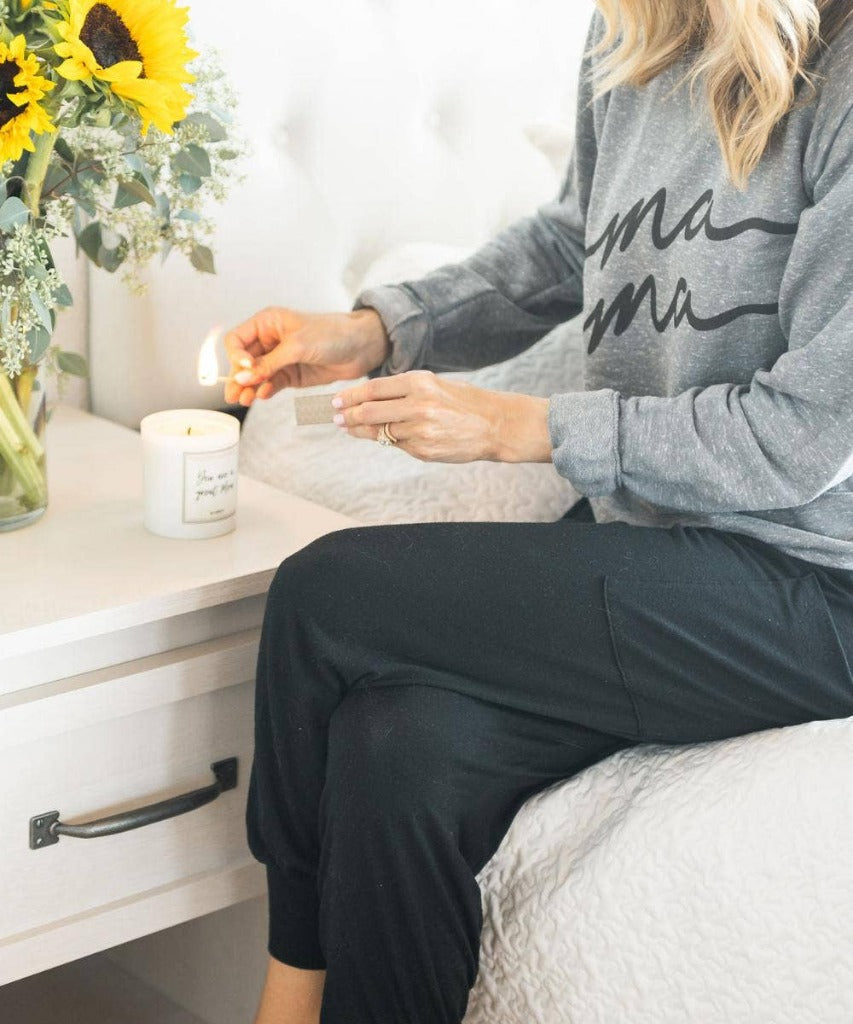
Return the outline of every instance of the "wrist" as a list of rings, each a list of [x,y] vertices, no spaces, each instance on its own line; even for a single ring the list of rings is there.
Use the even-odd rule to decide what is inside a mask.
[[[349,315],[359,346],[359,350],[365,365],[365,372],[371,372],[383,364],[390,354],[391,350],[391,341],[380,316],[374,309],[367,307],[353,311]]]
[[[513,463],[528,462],[550,462],[553,455],[548,422],[549,402],[547,398],[505,392],[501,397],[495,429],[494,460]]]

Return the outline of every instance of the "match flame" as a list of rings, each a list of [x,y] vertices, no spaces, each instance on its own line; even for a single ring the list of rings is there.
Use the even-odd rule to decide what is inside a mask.
[[[198,358],[197,371],[199,383],[204,386],[215,386],[219,380],[219,365],[216,350],[216,345],[221,333],[221,327],[214,327],[208,334],[200,349]]]

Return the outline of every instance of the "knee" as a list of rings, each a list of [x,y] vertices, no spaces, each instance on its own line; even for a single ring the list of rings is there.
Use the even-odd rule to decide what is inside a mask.
[[[274,604],[302,608],[318,602],[322,605],[331,604],[343,594],[351,594],[363,586],[372,561],[371,550],[376,544],[375,527],[352,527],[323,535],[288,557],[279,565],[269,589],[268,600]]]
[[[334,812],[360,822],[382,816],[393,820],[430,810],[437,811],[446,804],[446,792],[450,777],[450,760],[439,739],[442,731],[441,718],[430,699],[438,690],[414,685],[392,685],[352,690],[338,706],[331,718],[327,759],[326,791]]]
[[[333,610],[341,594],[347,592],[353,586],[354,552],[358,550],[358,527],[321,536],[282,561],[277,570],[268,591],[267,602],[268,613],[275,614],[282,613],[313,617],[322,616]]]

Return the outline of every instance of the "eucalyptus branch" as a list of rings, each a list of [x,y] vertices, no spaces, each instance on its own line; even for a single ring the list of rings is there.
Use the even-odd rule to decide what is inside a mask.
[[[59,189],[68,182],[78,177],[81,172],[88,170],[97,170],[101,165],[100,160],[95,160],[87,164],[83,164],[79,166],[75,165],[69,173],[44,192],[42,198],[56,198],[56,190]],[[152,145],[151,143],[141,143],[133,149],[126,151],[122,151],[121,156],[125,157],[137,154],[141,150]]]

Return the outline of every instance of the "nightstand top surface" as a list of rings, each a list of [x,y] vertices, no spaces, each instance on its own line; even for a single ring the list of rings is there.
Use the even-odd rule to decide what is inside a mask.
[[[0,535],[0,657],[12,657],[265,592],[277,566],[287,556],[327,532],[357,524],[349,518],[241,475],[238,486],[237,528],[230,534],[205,540],[174,540],[152,535],[143,525],[141,438],[134,430],[62,405],[56,408],[47,429],[49,506],[38,523]]]

